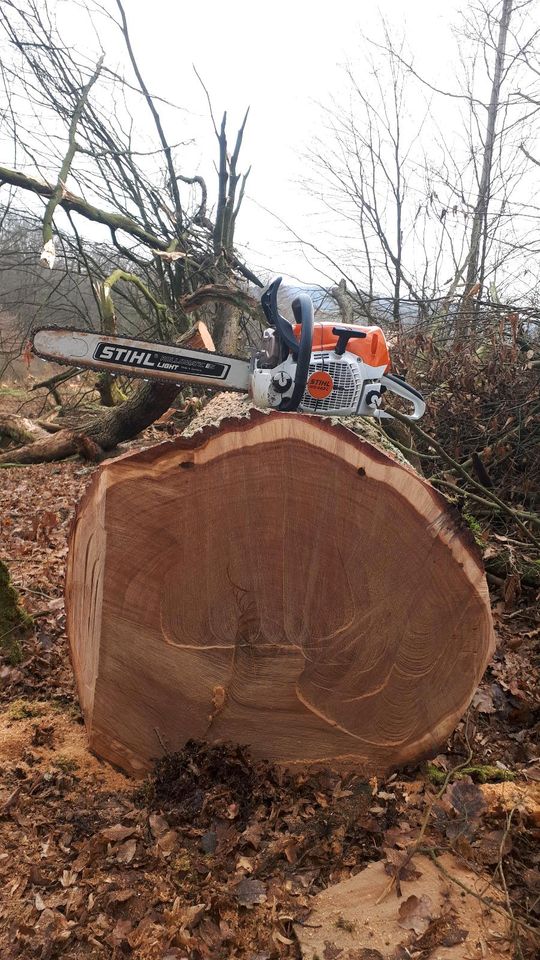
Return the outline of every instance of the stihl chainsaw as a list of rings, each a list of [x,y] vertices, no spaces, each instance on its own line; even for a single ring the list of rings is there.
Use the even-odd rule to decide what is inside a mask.
[[[291,324],[278,312],[277,297],[281,278],[277,278],[267,288],[260,299],[269,327],[263,331],[261,347],[249,361],[237,357],[129,338],[59,328],[41,329],[34,333],[33,350],[39,356],[52,361],[85,368],[164,382],[183,382],[248,393],[256,406],[288,412],[294,411],[333,416],[359,415],[386,418],[392,416],[380,407],[384,393],[389,391],[410,402],[413,407],[408,419],[418,420],[426,410],[422,395],[400,378],[389,373],[390,360],[386,338],[379,327],[314,322],[313,304],[307,294],[299,294],[292,303],[295,324]]]

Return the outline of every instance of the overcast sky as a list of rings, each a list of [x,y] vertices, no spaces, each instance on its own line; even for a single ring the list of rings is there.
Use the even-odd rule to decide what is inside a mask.
[[[310,204],[301,187],[306,167],[302,156],[321,127],[321,102],[339,105],[346,93],[342,67],[350,61],[361,74],[359,52],[361,31],[376,35],[382,14],[398,33],[404,33],[417,65],[431,77],[453,84],[452,56],[456,56],[450,27],[461,5],[455,0],[383,0],[377,6],[341,0],[316,4],[303,0],[276,0],[266,3],[235,0],[225,4],[213,0],[185,3],[174,0],[160,0],[151,4],[139,0],[125,0],[134,47],[151,89],[188,108],[189,113],[166,118],[170,141],[196,137],[197,148],[188,154],[191,162],[209,173],[208,156],[215,156],[216,149],[204,94],[192,68],[194,63],[209,90],[216,115],[229,110],[231,136],[249,105],[251,109],[242,153],[243,169],[252,164],[248,194],[238,227],[237,240],[249,247],[248,259],[255,267],[266,265],[287,275],[313,281],[313,272],[287,239],[287,233],[262,208],[269,208],[305,238],[310,239]],[[79,43],[85,37],[76,29]]]

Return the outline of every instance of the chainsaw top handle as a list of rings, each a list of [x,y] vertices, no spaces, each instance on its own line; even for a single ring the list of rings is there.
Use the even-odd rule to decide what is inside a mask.
[[[284,361],[290,352],[296,360],[299,352],[299,344],[294,335],[291,325],[279,312],[277,302],[278,290],[283,278],[278,277],[269,285],[262,295],[261,300],[261,306],[270,325],[276,329],[280,343],[281,349],[280,361]]]
[[[298,409],[304,394],[309,374],[314,330],[314,314],[312,301],[309,296],[303,293],[299,294],[292,303],[292,307],[296,322],[301,327],[300,340],[296,339],[291,325],[279,312],[277,302],[278,290],[283,278],[277,277],[267,288],[261,298],[261,305],[269,324],[275,328],[280,344],[280,362],[284,361],[290,353],[296,361],[296,371],[293,391],[290,397],[283,399],[278,407],[280,411],[290,412]]]
[[[292,307],[296,323],[301,326],[300,341],[296,344],[297,354],[296,372],[293,391],[290,397],[282,400],[279,406],[280,411],[290,412],[298,409],[304,395],[309,374],[309,367],[311,358],[314,328],[314,314],[312,301],[307,294],[299,294],[292,303]]]

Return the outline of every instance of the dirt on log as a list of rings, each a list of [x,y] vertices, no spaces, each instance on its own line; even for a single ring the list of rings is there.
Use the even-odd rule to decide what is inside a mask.
[[[248,743],[254,755],[292,766],[322,764],[353,766],[365,774],[383,773],[433,752],[450,733],[469,703],[493,650],[492,621],[483,567],[469,532],[441,495],[410,467],[373,425],[362,419],[340,423],[297,414],[263,413],[230,393],[213,400],[192,423],[186,436],[104,464],[81,501],[72,534],[67,577],[68,634],[91,750],[138,776],[165,750],[178,750],[190,737]]]

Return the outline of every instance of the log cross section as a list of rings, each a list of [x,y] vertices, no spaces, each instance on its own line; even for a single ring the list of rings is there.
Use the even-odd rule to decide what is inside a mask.
[[[364,774],[382,773],[433,752],[453,729],[469,703],[493,649],[493,632],[484,571],[468,531],[436,490],[387,451],[342,426],[310,416],[254,412],[239,398],[221,397],[207,407],[189,435],[104,464],[79,506],[72,535],[67,578],[68,628],[74,668],[92,750],[134,774],[143,774],[164,748],[179,749],[189,737],[248,743],[254,755],[292,766],[320,764],[353,766]]]

